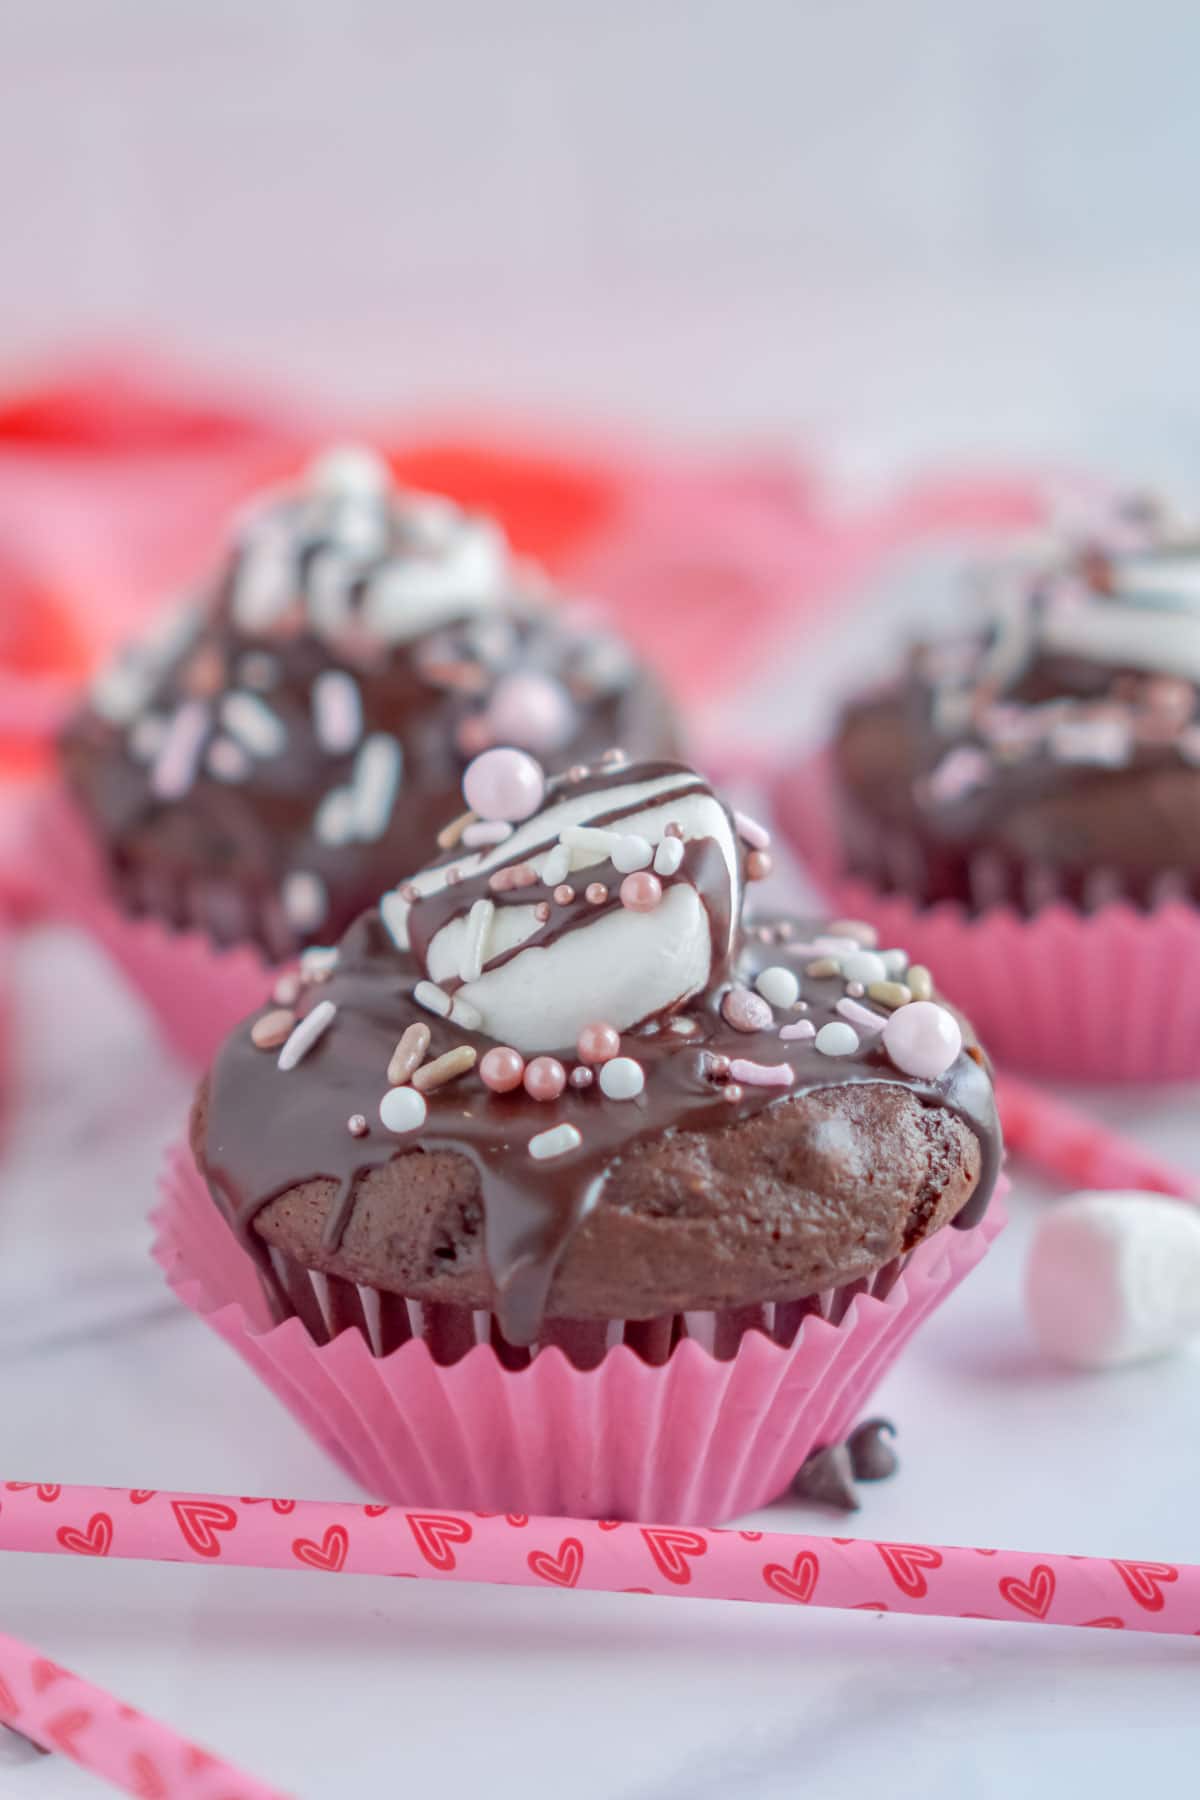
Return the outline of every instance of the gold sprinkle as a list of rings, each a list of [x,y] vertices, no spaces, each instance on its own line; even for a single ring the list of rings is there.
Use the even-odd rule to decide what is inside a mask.
[[[419,1068],[412,1076],[412,1086],[422,1092],[427,1092],[440,1087],[468,1072],[475,1065],[477,1053],[473,1047],[461,1044]]]
[[[832,957],[821,957],[807,963],[804,970],[806,975],[815,978],[829,978],[835,976],[839,973],[839,965]]]
[[[475,821],[476,815],[469,809],[445,826],[437,835],[437,845],[443,850],[450,850],[458,844],[466,827]]]
[[[840,919],[830,923],[825,929],[829,936],[854,937],[863,948],[875,948],[878,943],[878,934],[874,927],[864,921],[852,919]]]
[[[256,1021],[251,1030],[251,1039],[256,1048],[267,1050],[278,1048],[287,1040],[296,1022],[295,1013],[286,1009],[276,1009],[264,1015]]]
[[[910,1002],[913,996],[909,987],[903,981],[883,980],[870,983],[866,990],[868,997],[894,1010]]]
[[[408,1026],[396,1045],[387,1067],[387,1080],[391,1086],[403,1086],[421,1065],[429,1045],[431,1034],[430,1027],[422,1022],[415,1022]]]
[[[905,980],[913,1000],[920,1001],[930,1001],[933,996],[933,980],[929,970],[925,965],[915,964],[910,966],[906,972]]]

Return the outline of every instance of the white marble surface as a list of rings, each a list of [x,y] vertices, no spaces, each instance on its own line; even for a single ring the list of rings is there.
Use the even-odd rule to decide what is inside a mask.
[[[0,1625],[308,1800],[392,1791],[576,1800],[784,1800],[802,1790],[839,1800],[880,1782],[897,1797],[1054,1796],[1080,1788],[1116,1800],[1135,1783],[1175,1791],[1197,1748],[1197,1641],[581,1594],[534,1592],[15,1556],[0,1562]],[[26,940],[18,960],[18,1024],[23,1060],[0,1167],[1,1472],[7,1477],[346,1497],[351,1487],[215,1337],[171,1301],[146,1253],[154,1166],[183,1117],[190,1085],[89,946],[49,928]],[[1097,1378],[1056,1372],[1039,1363],[1021,1317],[1020,1276],[1029,1229],[1048,1191],[1022,1176],[1011,1206],[1014,1222],[986,1263],[918,1339],[878,1400],[899,1425],[903,1469],[894,1481],[868,1489],[850,1530],[865,1535],[1200,1561],[1200,1356]],[[1092,1095],[1089,1102],[1160,1149],[1185,1159],[1199,1148],[1192,1095]],[[95,1788],[60,1760],[14,1765],[0,1745],[0,1792],[17,1800],[70,1800]],[[842,1530],[835,1516],[783,1502],[755,1521],[782,1529]]]

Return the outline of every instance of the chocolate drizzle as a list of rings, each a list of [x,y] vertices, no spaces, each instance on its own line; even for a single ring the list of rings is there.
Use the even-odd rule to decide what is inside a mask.
[[[595,1083],[581,1090],[570,1086],[553,1102],[536,1102],[524,1091],[492,1094],[475,1071],[427,1094],[427,1118],[410,1139],[391,1136],[377,1120],[389,1057],[404,1028],[419,1018],[431,1026],[430,1058],[464,1042],[484,1055],[494,1040],[423,1012],[411,997],[424,972],[423,952],[445,920],[468,908],[474,887],[466,880],[412,906],[413,950],[398,951],[378,912],[367,913],[346,935],[333,976],[308,991],[307,1005],[330,999],[338,1010],[330,1027],[297,1068],[285,1073],[251,1043],[249,1021],[228,1040],[212,1072],[202,1159],[211,1186],[232,1224],[270,1272],[254,1221],[271,1200],[320,1177],[335,1185],[326,1219],[325,1247],[335,1250],[354,1212],[357,1184],[365,1174],[399,1157],[443,1149],[466,1159],[476,1171],[483,1215],[484,1247],[496,1314],[509,1344],[528,1344],[538,1335],[557,1268],[574,1233],[593,1208],[604,1204],[605,1179],[634,1149],[679,1131],[714,1133],[799,1096],[855,1083],[900,1085],[927,1106],[947,1109],[964,1121],[979,1143],[980,1169],[974,1193],[953,1223],[966,1228],[983,1215],[999,1169],[1001,1146],[991,1083],[983,1065],[965,1051],[942,1079],[925,1083],[898,1073],[875,1038],[865,1037],[853,1055],[831,1059],[808,1042],[781,1041],[777,1029],[738,1033],[721,1017],[721,1000],[733,981],[750,983],[767,963],[790,960],[787,942],[744,933],[731,956],[724,954],[728,920],[709,911],[715,957],[705,991],[622,1032],[622,1054],[636,1058],[645,1072],[645,1090],[633,1101],[609,1100]],[[796,1077],[788,1088],[745,1085],[733,1103],[726,1096],[719,1058],[790,1064]],[[694,883],[709,907],[726,888],[709,859],[723,856],[714,842],[689,841],[678,879]],[[807,1013],[816,1028],[835,1017],[843,980],[803,978]],[[567,1121],[582,1137],[578,1148],[544,1162],[532,1158],[527,1145],[536,1134]],[[582,928],[590,908],[573,903],[548,930]],[[367,1137],[351,1137],[345,1121],[358,1112],[371,1122]],[[573,1061],[569,1045],[543,1048]]]

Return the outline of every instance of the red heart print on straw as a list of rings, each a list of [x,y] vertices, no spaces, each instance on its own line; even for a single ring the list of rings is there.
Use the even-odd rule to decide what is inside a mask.
[[[47,1508],[30,1488],[13,1491],[0,1510],[0,1551],[101,1553],[92,1546],[95,1531],[111,1556],[269,1568],[440,1579],[828,1607],[1200,1635],[1200,1565],[764,1532],[634,1525],[613,1529],[614,1521],[487,1515],[374,1507],[369,1519],[361,1502],[293,1501],[284,1508],[222,1496],[160,1493],[135,1506],[129,1490],[65,1487],[59,1505]],[[179,1516],[212,1521],[214,1507],[236,1514],[236,1528],[219,1532],[220,1556],[187,1541]],[[54,1525],[60,1508],[89,1521],[88,1531]]]

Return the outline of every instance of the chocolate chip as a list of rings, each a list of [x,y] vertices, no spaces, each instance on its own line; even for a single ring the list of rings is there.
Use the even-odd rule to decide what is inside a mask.
[[[792,1490],[795,1496],[843,1511],[858,1511],[861,1506],[854,1487],[854,1474],[847,1444],[836,1444],[816,1450],[806,1459],[794,1481]]]
[[[846,1445],[854,1478],[859,1481],[869,1482],[887,1479],[895,1473],[899,1465],[899,1460],[892,1442],[896,1435],[896,1428],[892,1422],[882,1417],[864,1421],[849,1435]]]

